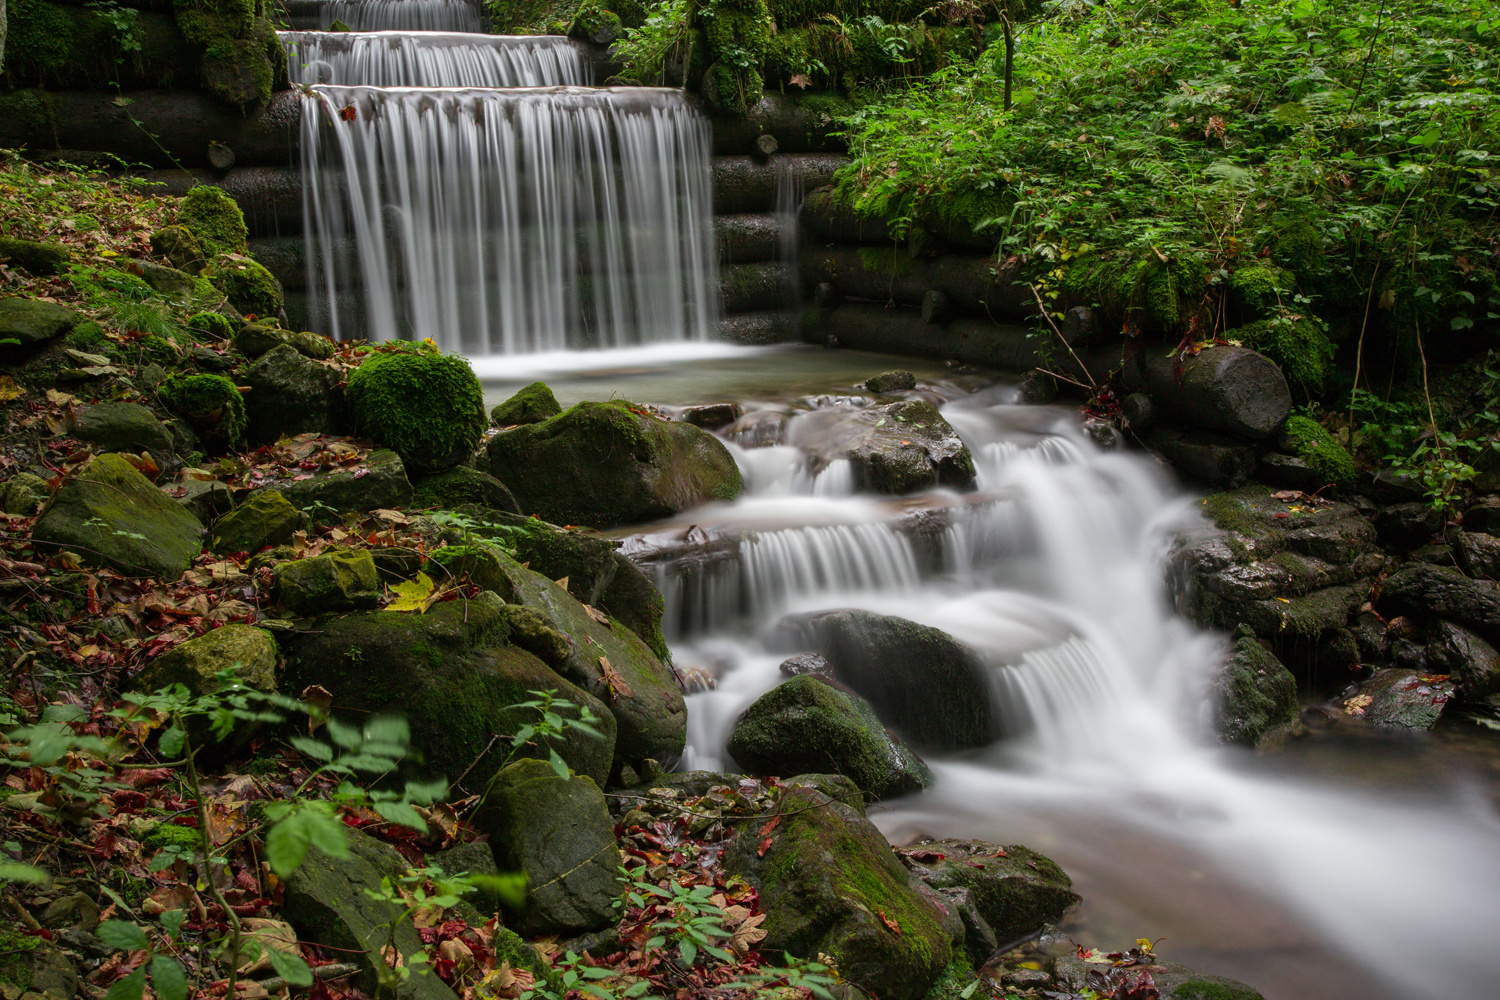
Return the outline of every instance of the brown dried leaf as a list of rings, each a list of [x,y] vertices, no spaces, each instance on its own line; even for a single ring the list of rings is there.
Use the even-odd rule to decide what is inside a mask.
[[[621,698],[630,698],[634,696],[632,690],[622,676],[612,665],[607,657],[599,656],[599,662],[604,679],[613,699],[617,701]]]

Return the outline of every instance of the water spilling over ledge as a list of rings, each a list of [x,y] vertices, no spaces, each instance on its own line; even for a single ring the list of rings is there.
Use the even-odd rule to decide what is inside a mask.
[[[710,128],[679,91],[649,88],[537,88],[504,90],[341,87],[315,85],[302,120],[304,211],[310,241],[353,240],[356,260],[326,258],[309,273],[312,319],[319,329],[335,337],[432,338],[444,348],[479,355],[706,340],[719,314],[709,160]],[[361,288],[364,320],[356,330],[339,304],[339,292]]]
[[[336,21],[342,21],[355,31],[381,31],[392,30],[417,31],[483,32],[483,26],[479,5],[468,0],[331,0],[327,3],[297,4],[296,8],[313,5],[319,28],[326,30]]]
[[[549,36],[495,36],[448,32],[402,32],[398,31],[346,32],[286,31],[278,34],[287,50],[290,80],[298,84],[442,87],[537,87],[559,85],[581,86],[592,83],[590,66],[578,44],[566,38]]]

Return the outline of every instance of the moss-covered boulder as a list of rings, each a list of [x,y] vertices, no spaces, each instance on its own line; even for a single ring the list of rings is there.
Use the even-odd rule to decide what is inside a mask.
[[[1214,673],[1210,693],[1215,730],[1222,742],[1252,746],[1268,729],[1296,718],[1299,710],[1296,681],[1289,671],[1257,638],[1251,628],[1241,625],[1233,646]]]
[[[562,408],[545,382],[535,382],[525,387],[491,410],[491,423],[498,428],[524,424],[539,423],[561,413]]]
[[[237,507],[214,523],[210,535],[210,549],[219,554],[244,553],[255,553],[266,547],[290,544],[297,531],[307,528],[309,521],[308,515],[295,507],[276,489],[264,489],[253,494]]]
[[[89,406],[78,413],[73,436],[98,445],[102,450],[150,453],[159,468],[165,469],[174,457],[173,452],[174,438],[152,410],[137,403],[110,402]]]
[[[26,270],[34,275],[45,276],[60,274],[66,271],[72,256],[67,248],[58,244],[27,240],[10,237],[0,237],[0,258],[10,266]]]
[[[295,507],[301,510],[326,510],[336,514],[371,511],[377,509],[399,509],[409,505],[413,492],[400,457],[395,452],[385,449],[376,449],[368,454],[362,463],[344,468],[314,472],[308,479],[288,479],[266,484],[268,488],[276,488]]]
[[[727,744],[728,751],[750,775],[783,777],[825,771],[850,777],[870,799],[879,799],[921,790],[931,783],[931,772],[918,756],[888,735],[867,701],[806,674],[787,681],[755,701],[740,717]]]
[[[210,257],[220,254],[245,254],[247,247],[248,230],[241,210],[233,198],[220,188],[210,185],[198,185],[189,190],[179,206],[177,224],[185,228]]]
[[[551,419],[502,431],[490,440],[487,453],[491,472],[509,486],[523,510],[557,524],[603,527],[651,521],[715,500],[733,501],[744,490],[741,474],[729,452],[714,436],[690,424],[660,419],[625,401],[582,402]]]
[[[280,282],[262,265],[246,255],[225,253],[214,257],[203,269],[201,275],[220,291],[234,308],[248,317],[276,317],[281,311],[285,302]]]
[[[332,551],[318,556],[280,563],[274,569],[277,596],[281,604],[294,614],[308,616],[374,607],[380,602],[381,590],[374,561],[367,549],[346,549]]]
[[[979,912],[1001,942],[1013,941],[1061,919],[1063,912],[1080,900],[1067,874],[1051,860],[1021,845],[1008,845],[1004,847],[980,841],[946,840],[921,843],[920,849],[904,854],[916,875],[928,885],[941,891],[966,888]]]
[[[878,717],[913,745],[938,750],[957,750],[984,746],[1005,734],[994,708],[987,667],[979,653],[939,630],[900,618],[853,610],[837,610],[785,618],[778,627],[785,643],[816,652],[826,660],[836,679],[868,701]]]
[[[656,655],[664,663],[671,663],[671,656],[663,631],[665,601],[659,589],[646,574],[624,555],[613,552],[615,572],[597,600],[598,605],[636,634]]]
[[[601,790],[590,778],[582,776],[559,777],[546,762],[525,759],[508,766],[494,777],[470,822],[487,835],[500,868],[525,873],[528,883],[525,905],[508,922],[524,935],[596,931],[615,922],[615,903],[623,893],[616,877],[621,858],[614,837],[614,825]]]
[[[255,359],[283,345],[288,345],[304,356],[316,360],[329,360],[338,352],[336,346],[329,338],[310,331],[299,332],[282,329],[272,320],[246,324],[234,336],[234,343],[237,350],[248,358]]]
[[[290,345],[283,344],[265,354],[244,370],[242,378],[250,390],[245,399],[247,426],[245,440],[251,447],[271,443],[282,437],[307,433],[336,434],[343,422],[344,409],[340,375],[337,370],[309,359]]]
[[[1327,482],[1347,489],[1355,484],[1359,473],[1351,456],[1320,423],[1306,416],[1294,415],[1287,418],[1280,435],[1280,445],[1301,459]]]
[[[247,420],[245,402],[235,383],[222,375],[210,374],[172,375],[158,386],[157,391],[160,398],[170,409],[189,423],[209,448],[239,448],[243,443]]]
[[[411,470],[418,472],[441,472],[460,464],[473,454],[486,427],[482,390],[468,362],[458,355],[444,355],[419,349],[379,351],[348,376],[347,395],[350,415],[358,432],[396,451]]]
[[[467,771],[466,790],[481,791],[505,760],[506,740],[490,746],[494,735],[509,735],[538,720],[534,711],[512,707],[534,699],[531,690],[556,690],[559,698],[590,708],[603,740],[572,730],[554,746],[571,769],[602,783],[611,771],[616,725],[605,704],[567,681],[530,653],[507,644],[509,624],[505,602],[487,591],[474,599],[440,602],[424,614],[368,611],[321,622],[316,630],[286,635],[288,691],[317,683],[332,692],[334,710],[363,715],[386,712],[404,714],[412,730],[412,745],[421,749],[422,760],[411,765],[422,772],[456,780]],[[527,746],[519,756],[547,756],[547,747]]]
[[[788,786],[781,795],[781,822],[769,836],[770,844],[760,848],[762,821],[755,821],[737,834],[723,858],[726,871],[744,877],[759,888],[766,937],[759,946],[763,951],[784,950],[797,955],[829,955],[842,977],[867,992],[890,1000],[917,1000],[927,992],[953,958],[952,941],[935,906],[923,896],[880,832],[858,812],[808,785]]]
[[[51,493],[47,481],[31,473],[21,472],[0,483],[0,511],[10,514],[29,516],[36,513],[47,501]]]
[[[275,691],[278,648],[271,634],[265,630],[242,624],[227,624],[181,644],[158,657],[136,674],[130,684],[135,691],[150,692],[175,684],[183,684],[195,697],[212,693],[220,687],[215,677],[223,670],[233,669],[236,678],[246,685],[265,692]]]
[[[186,225],[175,224],[154,232],[149,239],[152,253],[157,257],[166,260],[173,268],[191,274],[198,274],[206,264],[209,255],[195,234]]]
[[[70,330],[80,322],[82,317],[72,309],[58,304],[23,298],[2,298],[0,302],[0,354],[22,347],[27,347],[50,340]]]
[[[301,866],[287,878],[280,915],[298,931],[298,938],[335,949],[343,961],[353,960],[360,968],[352,982],[369,996],[379,994],[378,976],[383,950],[390,941],[390,925],[395,914],[390,903],[371,895],[382,891],[382,879],[398,879],[415,867],[394,848],[355,829],[347,828],[348,857],[334,858],[314,846]],[[399,1000],[452,1000],[453,994],[436,975],[413,975],[395,991]],[[396,923],[395,946],[402,956],[409,957],[423,953],[425,947],[409,919]]]
[[[504,483],[488,474],[468,466],[459,466],[445,472],[423,477],[414,485],[412,506],[419,508],[438,508],[451,510],[464,505],[472,504],[484,509],[519,514],[519,508],[514,497]]]
[[[117,454],[100,455],[59,487],[33,528],[32,539],[50,548],[65,548],[77,553],[86,565],[107,565],[125,574],[157,576],[169,581],[179,578],[201,550],[202,523],[150,482],[126,460]]]

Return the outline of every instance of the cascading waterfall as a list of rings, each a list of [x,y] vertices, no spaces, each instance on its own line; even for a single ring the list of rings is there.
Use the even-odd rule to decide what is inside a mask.
[[[796,473],[806,462],[786,445],[738,453],[750,493],[733,507],[692,511],[690,523],[718,538],[741,531],[737,544],[704,560],[658,565],[677,662],[718,677],[717,688],[690,696],[687,767],[734,768],[722,749],[741,711],[778,681],[785,650],[762,642],[784,613],[853,606],[938,627],[982,653],[1009,740],[951,760],[929,757],[937,782],[922,795],[884,804],[870,816],[897,842],[922,834],[1030,842],[1051,852],[1082,881],[1086,898],[1096,891],[1100,872],[1131,867],[1130,843],[1166,844],[1167,864],[1214,869],[1198,896],[1271,898],[1272,926],[1296,925],[1326,955],[1329,941],[1393,985],[1392,998],[1484,996],[1492,979],[1487,956],[1500,923],[1500,868],[1494,812],[1459,795],[1411,804],[1249,771],[1236,754],[1211,747],[1201,714],[1208,671],[1221,653],[1221,641],[1174,615],[1161,578],[1169,539],[1196,521],[1192,500],[1177,493],[1154,464],[1135,455],[1096,448],[1067,413],[970,397],[942,409],[975,455],[981,496],[947,509],[948,525],[926,536],[936,556],[924,556],[909,531],[912,502],[885,502],[866,496],[821,496]],[[1269,998],[1303,1000],[1301,970],[1278,984],[1269,965],[1232,965],[1218,970],[1257,983]],[[959,499],[936,492],[923,500],[940,510]],[[1170,913],[1174,904],[1163,887],[1152,911]],[[1139,878],[1126,882],[1133,897],[1151,891]],[[1362,984],[1340,995],[1378,996]]]
[[[801,283],[798,258],[799,238],[799,216],[805,195],[805,178],[788,159],[780,158],[774,161],[775,192],[774,197],[774,212],[779,230],[778,258],[785,269],[785,305],[790,311],[799,308],[801,299]]]
[[[445,349],[480,354],[609,347],[708,339],[719,310],[713,242],[708,127],[679,91],[644,88],[487,90],[345,87],[312,86],[311,113],[303,114],[302,164],[312,312],[316,327],[336,337],[432,339]],[[357,248],[356,261],[312,249],[346,240]],[[340,291],[360,289],[354,308]]]
[[[288,52],[289,73],[292,83],[396,87],[537,87],[559,85],[579,86],[591,84],[591,68],[579,45],[568,38],[549,36],[496,36],[424,31],[329,32],[289,31],[278,34]]]
[[[409,31],[482,32],[483,28],[479,5],[469,0],[332,0],[320,6],[318,14],[319,27],[326,31],[337,21],[343,21],[352,31],[381,31],[394,30]]]

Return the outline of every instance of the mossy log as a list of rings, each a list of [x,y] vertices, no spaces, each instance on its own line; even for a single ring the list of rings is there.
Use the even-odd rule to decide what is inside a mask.
[[[847,158],[841,155],[822,153],[800,153],[763,159],[745,155],[715,155],[713,162],[713,201],[715,214],[770,212],[776,205],[777,169],[778,163],[795,174],[807,190],[830,182],[834,172],[847,163]]]
[[[942,325],[923,322],[919,309],[903,307],[887,308],[878,304],[849,302],[830,310],[811,308],[803,312],[802,339],[821,344],[831,333],[842,347],[893,354],[951,360],[1016,371],[1026,371],[1040,363],[1039,345],[1026,328],[966,318]]]
[[[1030,313],[1028,291],[1015,283],[1015,275],[992,257],[952,254],[929,259],[913,259],[900,249],[835,247],[804,247],[799,256],[800,277],[806,289],[829,283],[845,297],[920,307],[930,291],[940,291],[955,310],[980,318],[995,320],[1024,320]]]
[[[1208,348],[1178,365],[1175,353],[1160,346],[1142,345],[1123,366],[1122,379],[1128,390],[1150,393],[1166,414],[1188,427],[1213,430],[1253,440],[1263,439],[1275,433],[1287,418],[1292,403],[1290,389],[1278,366],[1263,355],[1247,348],[1224,345]]]

